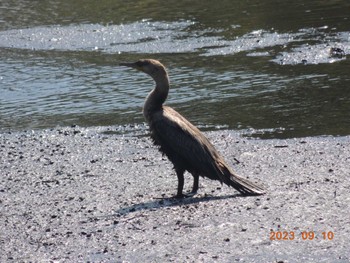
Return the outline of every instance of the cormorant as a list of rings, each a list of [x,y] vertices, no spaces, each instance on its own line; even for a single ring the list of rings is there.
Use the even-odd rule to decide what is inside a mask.
[[[227,165],[223,158],[201,131],[176,111],[170,107],[163,105],[168,95],[169,89],[169,79],[166,69],[159,61],[151,59],[143,59],[133,63],[120,63],[121,66],[125,66],[137,69],[151,76],[155,82],[156,86],[149,94],[146,99],[143,109],[143,114],[150,128],[151,136],[155,144],[159,146],[162,153],[166,155],[173,164],[178,178],[177,198],[185,197],[183,193],[184,177],[184,172],[187,171],[193,175],[194,181],[191,196],[197,192],[199,183],[199,176],[203,176],[218,181],[234,188],[244,195],[260,195],[265,193],[263,188],[235,174],[231,168]]]

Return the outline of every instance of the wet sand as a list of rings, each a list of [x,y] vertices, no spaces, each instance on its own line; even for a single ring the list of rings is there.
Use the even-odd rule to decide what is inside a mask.
[[[267,195],[257,197],[243,197],[236,191],[215,181],[200,178],[199,194],[192,198],[177,200],[171,198],[176,192],[177,180],[171,164],[157,150],[146,136],[119,135],[101,133],[105,128],[87,129],[73,127],[41,131],[0,134],[0,262],[7,262],[331,262],[349,262],[350,220],[349,214],[350,194],[350,137],[319,137],[282,140],[263,140],[245,138],[230,130],[206,133],[237,173],[267,187]],[[191,175],[185,174],[185,188],[190,191],[192,182]],[[276,240],[270,240],[273,234]]]

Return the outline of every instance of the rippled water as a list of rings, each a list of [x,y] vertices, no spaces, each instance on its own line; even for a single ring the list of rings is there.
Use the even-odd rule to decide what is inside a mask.
[[[120,1],[101,1],[97,4],[83,1],[3,1],[0,12],[0,127],[7,130],[46,128],[76,124],[86,126],[138,124],[144,122],[141,111],[144,98],[154,85],[146,75],[116,66],[121,61],[133,61],[143,57],[158,58],[168,67],[172,85],[168,103],[196,124],[205,129],[236,129],[260,137],[289,137],[323,135],[341,135],[350,134],[350,79],[349,75],[350,31],[350,4],[346,1],[295,1],[291,3],[270,0],[262,3],[258,1],[224,1],[220,4],[204,1],[197,3],[174,1],[164,3],[152,2],[127,3]],[[336,54],[330,50],[340,50]]]

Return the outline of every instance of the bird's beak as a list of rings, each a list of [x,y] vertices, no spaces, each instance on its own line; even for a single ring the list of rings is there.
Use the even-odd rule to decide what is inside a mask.
[[[132,68],[138,69],[138,67],[134,61],[134,63],[124,62],[122,63],[120,63],[119,66],[124,66]]]

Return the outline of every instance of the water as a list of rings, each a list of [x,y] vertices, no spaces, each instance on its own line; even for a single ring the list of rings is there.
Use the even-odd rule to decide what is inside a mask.
[[[274,137],[280,138],[325,135],[350,135],[350,79],[349,75],[350,31],[350,3],[346,1],[229,1],[214,3],[207,1],[190,3],[186,1],[147,2],[103,1],[8,1],[0,3],[0,126],[2,130],[40,129],[77,124],[83,126],[99,126],[140,124],[144,122],[141,110],[144,98],[154,85],[146,75],[117,66],[120,61],[134,61],[140,58],[148,57],[161,60],[168,68],[172,86],[167,104],[172,106],[204,130],[223,129],[233,129],[242,131],[247,135],[265,138]],[[335,54],[331,52],[332,48],[340,50]]]

